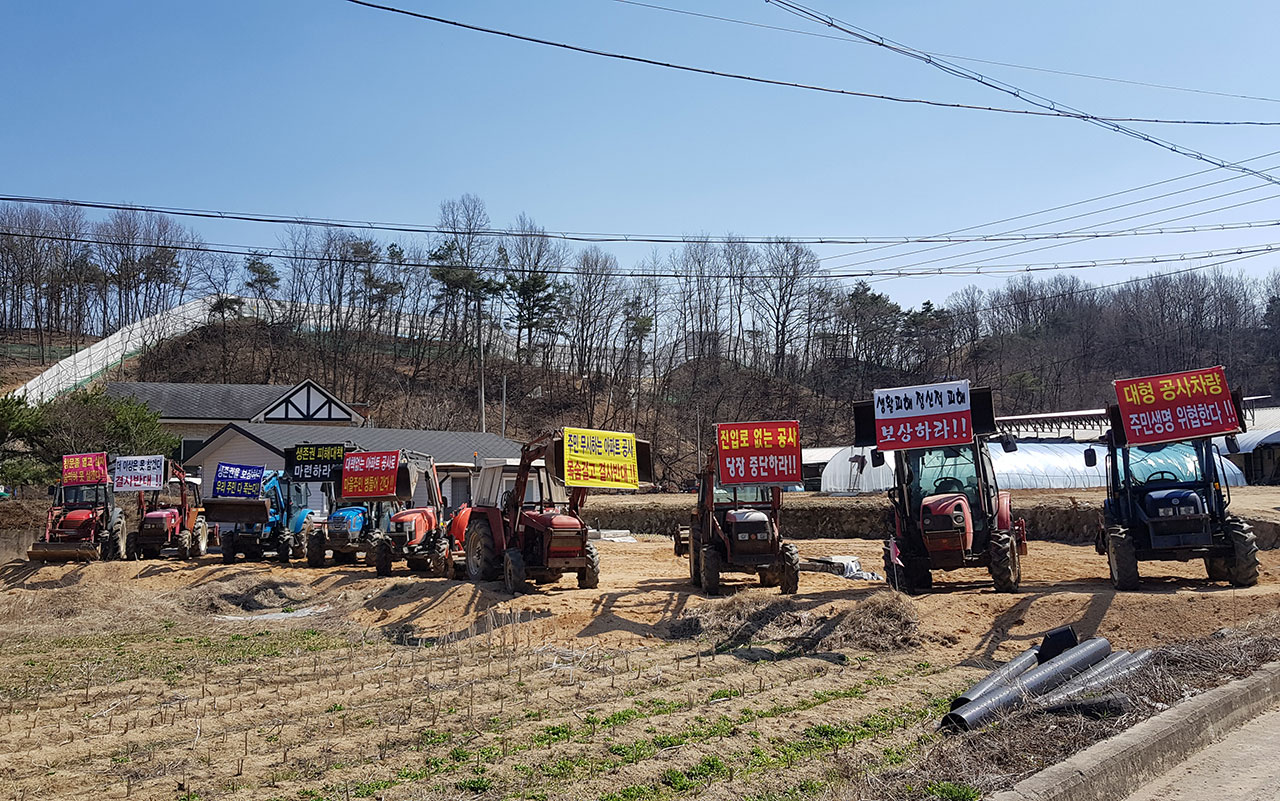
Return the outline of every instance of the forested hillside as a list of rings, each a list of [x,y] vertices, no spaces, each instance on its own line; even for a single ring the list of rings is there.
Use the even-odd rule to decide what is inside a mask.
[[[831,279],[810,247],[783,238],[755,244],[725,236],[689,241],[625,266],[600,245],[574,246],[548,236],[528,217],[498,236],[480,199],[467,195],[441,205],[441,236],[384,240],[336,228],[290,227],[272,256],[220,253],[171,217],[138,211],[114,211],[95,222],[78,209],[0,206],[0,328],[62,343],[90,339],[190,299],[219,293],[208,327],[145,354],[128,368],[138,380],[285,382],[311,377],[369,409],[380,426],[475,428],[477,380],[483,343],[488,428],[498,429],[503,376],[508,379],[509,434],[518,436],[565,422],[633,430],[656,441],[664,462],[686,468],[710,422],[729,419],[799,417],[805,444],[846,442],[850,435],[847,405],[877,387],[961,376],[996,388],[999,412],[1016,413],[1101,405],[1115,377],[1222,363],[1250,395],[1280,390],[1280,281],[1259,258],[1247,274],[1191,265],[1160,276],[1121,282],[1096,269],[1096,286],[1072,274],[1028,275],[903,308],[876,284]]]

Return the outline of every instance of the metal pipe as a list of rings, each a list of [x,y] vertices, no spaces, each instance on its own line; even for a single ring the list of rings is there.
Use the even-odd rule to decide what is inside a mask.
[[[1104,659],[1111,652],[1110,643],[1104,638],[1093,638],[1083,642],[1021,676],[1011,685],[989,693],[944,716],[940,726],[955,731],[967,731],[979,726],[1000,712],[1017,707],[1030,698],[1050,692]]]
[[[1032,646],[988,675],[987,677],[975,684],[951,702],[950,709],[956,710],[992,691],[1009,685],[1018,677],[1037,664],[1039,653],[1039,646]]]

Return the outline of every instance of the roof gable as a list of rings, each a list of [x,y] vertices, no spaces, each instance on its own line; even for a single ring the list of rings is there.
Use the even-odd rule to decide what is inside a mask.
[[[287,385],[253,384],[207,384],[155,382],[109,382],[105,389],[106,394],[115,398],[132,398],[145,403],[163,419],[226,421],[231,420],[249,421],[264,408],[290,391]]]
[[[254,423],[334,422],[358,425],[364,422],[364,418],[340,400],[310,379],[306,379],[249,418]]]
[[[519,458],[522,447],[520,443],[491,433],[372,428],[359,427],[339,428],[319,427],[307,424],[249,423],[233,423],[225,426],[206,440],[199,450],[187,457],[189,462],[199,462],[201,453],[207,453],[217,441],[229,435],[241,435],[277,454],[283,455],[285,449],[303,443],[345,443],[358,450],[369,451],[411,450],[432,456],[437,463],[457,463],[478,464],[486,458]]]

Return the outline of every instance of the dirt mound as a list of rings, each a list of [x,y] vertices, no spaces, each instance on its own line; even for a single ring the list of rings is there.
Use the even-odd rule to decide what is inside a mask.
[[[794,599],[748,590],[727,598],[710,601],[687,611],[670,626],[670,636],[676,639],[712,639],[720,651],[748,645],[753,642],[775,642],[800,651],[831,650],[848,647],[882,652],[919,646],[919,616],[913,603],[900,593],[886,590],[874,593],[851,607],[841,603],[831,604],[819,610],[806,610]]]
[[[309,586],[296,582],[250,574],[233,575],[228,576],[180,590],[177,594],[179,606],[194,614],[238,614],[285,610],[310,603],[314,597],[314,592]]]

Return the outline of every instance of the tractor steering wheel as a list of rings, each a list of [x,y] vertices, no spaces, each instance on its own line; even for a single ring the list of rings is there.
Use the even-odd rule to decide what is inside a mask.
[[[513,490],[507,490],[503,492],[501,497],[500,508],[506,509],[510,502],[512,498],[513,494]]]
[[[1165,480],[1173,482],[1177,482],[1180,479],[1177,475],[1169,471],[1159,471],[1149,474],[1143,482],[1146,485],[1158,480]]]
[[[935,483],[934,492],[951,492],[960,493],[964,491],[964,485],[959,479],[952,477],[941,477]]]

